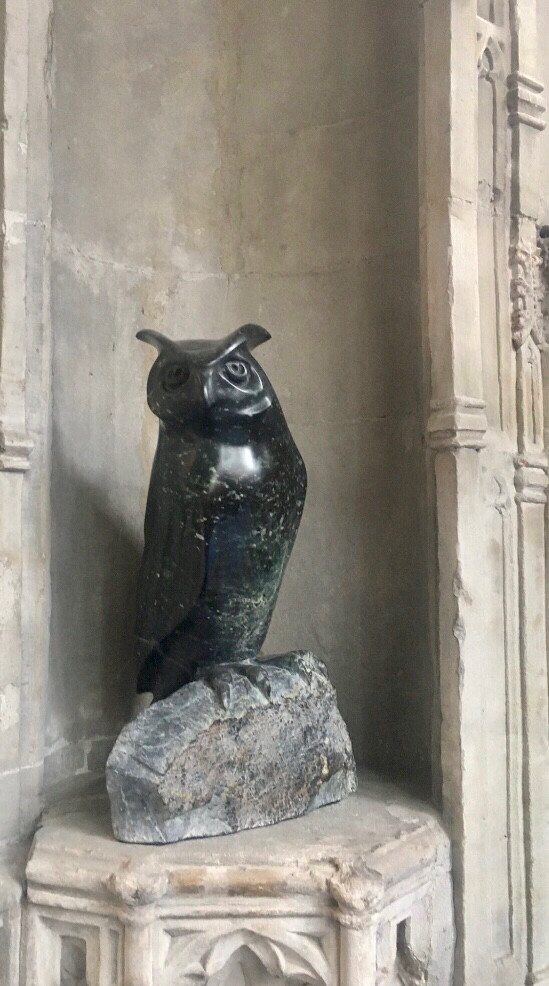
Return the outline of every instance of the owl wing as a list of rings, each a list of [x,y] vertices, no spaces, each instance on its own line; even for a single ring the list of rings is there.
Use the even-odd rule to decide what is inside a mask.
[[[144,548],[138,585],[136,631],[141,656],[145,657],[151,649],[179,626],[198,599],[205,578],[205,522],[199,496],[190,500],[193,506],[189,508],[189,498],[185,497],[181,486],[170,494],[170,484],[159,469],[153,469],[146,510],[144,532]]]

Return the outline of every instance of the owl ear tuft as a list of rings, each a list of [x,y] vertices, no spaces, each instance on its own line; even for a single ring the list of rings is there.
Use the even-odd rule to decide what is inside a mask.
[[[175,348],[175,342],[157,331],[145,329],[146,330],[141,330],[136,333],[136,338],[155,347],[159,353],[168,350]]]
[[[251,323],[242,326],[220,341],[219,352],[219,356],[226,356],[235,349],[242,345],[246,345],[249,351],[272,338],[270,334],[264,327]]]
[[[243,336],[247,346],[250,351],[259,345],[268,341],[271,339],[271,335],[266,329],[259,325],[251,323],[249,323],[240,327],[237,332]]]

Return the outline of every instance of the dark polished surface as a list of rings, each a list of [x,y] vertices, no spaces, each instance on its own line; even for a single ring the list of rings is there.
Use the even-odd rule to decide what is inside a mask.
[[[248,324],[220,341],[174,342],[156,332],[142,331],[137,337],[157,347],[158,355],[149,375],[147,395],[150,408],[160,419],[158,444],[151,476],[145,521],[145,542],[138,589],[137,612],[138,652],[141,662],[137,691],[152,691],[155,700],[168,696],[212,664],[240,665],[240,671],[261,687],[261,670],[254,662],[266,636],[285,569],[301,519],[306,491],[306,470],[268,378],[250,351],[271,337],[264,328]]]

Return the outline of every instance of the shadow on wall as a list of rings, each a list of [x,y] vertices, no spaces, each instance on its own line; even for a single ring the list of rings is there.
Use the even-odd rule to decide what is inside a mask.
[[[102,0],[88,8],[62,0],[56,6],[57,57],[54,121],[54,359],[53,598],[49,711],[49,773],[54,780],[99,763],[130,707],[136,674],[131,649],[144,494],[148,479],[153,422],[142,414],[145,366],[127,327],[146,325],[182,338],[191,324],[199,335],[216,336],[250,319],[275,329],[266,363],[306,462],[311,481],[303,523],[275,614],[267,650],[308,645],[327,660],[359,759],[383,771],[428,771],[433,674],[428,646],[422,520],[424,485],[420,406],[421,352],[418,312],[417,83],[417,5],[404,0],[392,4],[320,3],[313,17],[307,3],[286,5],[224,4],[220,21],[214,8],[165,0],[144,19],[139,5]],[[156,71],[143,73],[143,52],[151,54]],[[100,74],[114,83],[99,87],[92,83]],[[75,60],[75,38],[87,55]],[[129,84],[119,85],[122,64]]]
[[[136,582],[142,547],[139,538],[120,509],[114,509],[109,500],[110,484],[85,477],[61,452],[61,444],[54,433],[54,460],[52,478],[52,577],[56,590],[52,601],[47,742],[45,777],[47,786],[85,770],[101,769],[119,730],[129,714],[135,693],[136,670],[133,654]]]

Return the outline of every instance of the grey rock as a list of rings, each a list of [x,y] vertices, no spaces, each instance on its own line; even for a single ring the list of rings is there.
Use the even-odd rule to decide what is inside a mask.
[[[356,770],[348,732],[338,710],[335,693],[323,664],[310,653],[295,652],[263,660],[259,680],[256,661],[251,678],[243,672],[243,665],[218,665],[208,676],[192,682],[142,712],[122,730],[107,761],[107,783],[115,838],[125,842],[162,844],[190,838],[217,835],[276,823],[341,799],[356,790]]]

